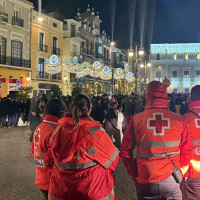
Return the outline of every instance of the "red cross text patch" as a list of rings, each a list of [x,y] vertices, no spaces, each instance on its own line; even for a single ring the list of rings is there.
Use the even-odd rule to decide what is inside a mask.
[[[195,122],[196,128],[200,128],[200,119],[198,118],[194,120],[196,121]],[[200,114],[199,115],[200,117]]]
[[[153,113],[153,118],[148,118],[147,121],[147,129],[153,129],[153,134],[155,135],[159,135],[161,136],[165,134],[165,129],[170,129],[170,119],[168,118],[164,118],[163,113]]]

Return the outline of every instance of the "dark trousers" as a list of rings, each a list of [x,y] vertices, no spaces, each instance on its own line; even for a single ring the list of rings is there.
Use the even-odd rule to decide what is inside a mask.
[[[188,200],[200,200],[200,179],[198,178],[191,178],[189,177],[186,182],[185,185],[185,186],[187,197]]]
[[[136,183],[136,188],[137,192],[138,200],[176,200],[181,200],[182,198],[182,193],[180,189],[180,184],[176,183],[175,178],[174,180],[173,176],[171,176],[161,181],[156,182],[154,183],[144,184]]]
[[[44,196],[44,200],[48,200],[48,192],[49,191],[45,190],[40,189]]]

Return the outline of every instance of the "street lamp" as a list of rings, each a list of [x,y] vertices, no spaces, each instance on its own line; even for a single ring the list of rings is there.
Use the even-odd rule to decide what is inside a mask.
[[[66,82],[67,78],[64,74],[63,80],[65,81],[63,82]]]
[[[43,19],[42,17],[38,17],[37,19],[40,23],[41,21],[42,23]]]
[[[133,48],[129,49],[129,55],[128,53],[129,57],[133,57],[134,53],[133,54],[133,49],[131,49]]]
[[[138,52],[140,56],[143,56],[145,52],[144,52],[143,48],[140,48]]]
[[[112,40],[110,44],[112,45],[110,46],[115,46],[115,42],[113,41]]]

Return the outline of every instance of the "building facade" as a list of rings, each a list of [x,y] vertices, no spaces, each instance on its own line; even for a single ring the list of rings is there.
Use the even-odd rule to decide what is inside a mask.
[[[63,55],[63,22],[52,17],[46,14],[42,14],[36,11],[33,11],[32,20],[32,43],[31,47],[32,67],[32,77],[33,95],[35,96],[43,94],[47,94],[47,96],[51,96],[50,91],[51,87],[55,87],[59,88],[63,91],[63,78],[64,76],[62,71],[56,74],[51,74],[46,72],[45,67],[45,59],[49,59],[53,55],[60,57]]]
[[[5,97],[6,95],[14,93],[19,85],[29,85],[28,79],[31,75],[31,54],[30,50],[31,46],[31,27],[33,4],[26,0],[0,0],[0,83],[0,96]]]
[[[150,44],[150,58],[152,65],[150,69],[150,78],[149,76],[150,81],[155,80],[163,81],[165,77],[169,79],[171,83],[170,87],[168,89],[169,94],[173,92],[176,93],[189,93],[194,85],[200,84],[200,43],[186,43],[182,44]]]

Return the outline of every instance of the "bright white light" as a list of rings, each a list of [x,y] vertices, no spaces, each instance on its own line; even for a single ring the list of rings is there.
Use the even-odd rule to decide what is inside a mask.
[[[139,50],[139,54],[140,56],[144,55],[144,50]]]
[[[67,77],[65,76],[63,78],[65,82],[67,79]]]
[[[30,77],[26,77],[26,81],[28,82],[32,79]]]
[[[42,17],[38,17],[37,21],[38,20],[40,22],[44,21],[43,20],[43,18]]]
[[[115,42],[113,40],[111,43],[111,46],[114,46],[115,44]]]
[[[150,67],[151,67],[151,63],[147,63],[147,66]]]
[[[144,66],[144,64],[140,64],[140,67],[143,68]]]
[[[158,69],[161,69],[161,67],[160,65]]]
[[[130,58],[131,57],[135,54],[134,53],[130,51],[129,54]]]

